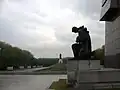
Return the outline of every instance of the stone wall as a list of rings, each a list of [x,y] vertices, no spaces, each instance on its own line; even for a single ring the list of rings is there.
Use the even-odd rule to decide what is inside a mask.
[[[93,70],[100,70],[100,68],[103,68],[101,64],[100,66],[100,60],[89,60],[91,61],[87,60],[68,60],[67,63],[67,72],[68,80],[68,84],[72,84],[77,81],[77,75],[79,74],[76,74],[80,71],[84,71]]]
[[[104,63],[105,67],[110,68],[120,68],[120,15],[118,18],[111,22],[107,22],[106,20],[105,27],[105,62]]]
[[[67,65],[67,81],[68,85],[71,85],[75,87],[76,88],[78,89],[76,90],[89,90],[87,89],[95,90],[99,89],[103,90],[101,89],[105,89],[110,88],[108,89],[115,87],[113,88],[118,88],[118,85],[120,89],[120,69],[104,68],[100,65],[100,60],[78,60],[80,61],[76,60],[68,60]],[[89,66],[89,61],[91,64],[91,66]]]

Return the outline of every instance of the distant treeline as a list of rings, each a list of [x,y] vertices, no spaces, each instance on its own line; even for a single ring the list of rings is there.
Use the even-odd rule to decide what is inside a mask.
[[[100,60],[102,65],[104,64],[104,58],[105,54],[104,56],[105,52],[105,46],[103,45],[102,47],[97,49],[92,52],[92,57],[93,55],[92,59],[96,60]]]
[[[21,66],[25,66],[23,67],[39,65],[46,66],[52,65],[58,62],[58,59],[56,58],[40,58],[38,59],[33,56],[32,53],[26,50],[23,50],[17,47],[13,47],[13,46],[7,43],[0,41],[0,68],[1,70],[5,70],[8,66],[12,66],[16,69],[18,69],[20,65]]]
[[[91,60],[100,60],[100,64],[104,64],[104,58],[105,46],[103,45],[102,47],[92,51],[91,54]],[[66,63],[68,59],[74,58],[72,57],[65,57],[67,58],[63,58],[64,63]]]
[[[4,70],[5,69],[7,68],[5,67],[12,66],[16,69],[18,69],[20,65],[21,66],[25,66],[23,67],[32,66],[36,66],[34,65],[39,66],[37,65],[42,66],[40,65],[44,66],[48,66],[58,63],[59,58],[58,60],[58,58],[38,58],[38,59],[34,57],[32,53],[26,50],[23,50],[17,47],[13,47],[13,46],[7,43],[0,41],[0,69]],[[97,49],[92,52],[93,56],[92,60],[93,59],[97,59],[98,61],[98,59],[102,61],[100,62],[103,63],[104,57],[104,46],[100,47],[102,48]],[[70,58],[68,56],[67,58],[63,58],[63,62],[66,63],[68,62],[66,61]]]

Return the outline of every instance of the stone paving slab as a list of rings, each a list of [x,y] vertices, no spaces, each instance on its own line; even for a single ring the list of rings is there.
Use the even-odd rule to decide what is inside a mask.
[[[46,90],[47,87],[54,81],[58,80],[60,78],[66,78],[66,75],[0,75],[0,90]]]

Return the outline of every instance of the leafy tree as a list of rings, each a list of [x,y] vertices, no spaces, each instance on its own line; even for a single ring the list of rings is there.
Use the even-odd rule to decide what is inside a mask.
[[[4,69],[8,66],[14,66],[14,68],[20,68],[18,67],[22,65],[23,66],[34,65],[34,63],[37,64],[38,63],[34,57],[29,51],[25,50],[23,50],[17,47],[13,47],[10,45],[4,42],[1,42],[0,40],[0,49],[1,47],[0,52],[0,69]]]
[[[97,49],[93,51],[94,53],[93,57],[94,55],[94,59],[99,60],[101,60],[101,64],[104,64],[104,58],[105,46],[103,45],[102,47]]]

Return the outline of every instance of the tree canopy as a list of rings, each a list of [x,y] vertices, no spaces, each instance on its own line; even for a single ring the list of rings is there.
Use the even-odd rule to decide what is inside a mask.
[[[21,65],[21,66],[30,65],[36,65],[37,64],[37,60],[36,59],[32,54],[32,53],[26,50],[23,50],[17,47],[14,47],[4,42],[0,41],[0,49],[1,47],[0,52],[0,67],[1,69],[6,67],[9,66],[13,66],[17,68],[17,67]]]
[[[13,66],[15,68],[19,68],[19,66],[26,66],[24,67],[29,66],[33,66],[37,65],[48,66],[55,64],[58,62],[58,58],[40,58],[38,59],[34,57],[32,53],[26,50],[23,50],[17,47],[13,47],[13,46],[7,43],[0,41],[0,69],[6,69],[6,67],[11,66]]]
[[[104,64],[104,57],[105,49],[105,45],[101,46],[103,47],[97,49],[93,51],[93,59],[100,60],[101,60],[101,64]]]
[[[60,59],[56,58],[38,58],[38,59],[34,57],[32,53],[26,50],[23,50],[17,47],[13,47],[13,46],[7,43],[0,41],[0,69],[6,69],[7,66],[14,66],[14,68],[19,68],[19,66],[32,66],[39,65],[48,66],[58,63],[58,60]],[[93,59],[100,60],[101,60],[101,64],[103,64],[104,60],[104,53],[105,49],[104,48],[105,46],[103,45],[102,47],[97,49],[92,52],[93,56]],[[65,58],[63,58],[64,63],[67,63],[67,59]]]

